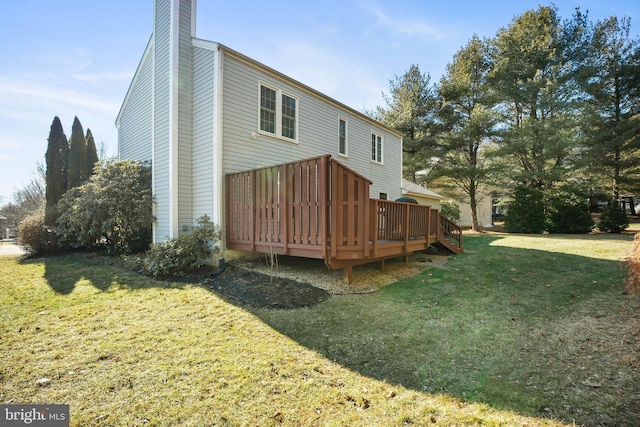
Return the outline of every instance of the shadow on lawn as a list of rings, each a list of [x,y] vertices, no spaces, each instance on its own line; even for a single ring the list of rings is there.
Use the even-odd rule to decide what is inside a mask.
[[[375,294],[342,296],[308,310],[283,311],[251,310],[254,314],[275,329],[327,358],[368,377],[428,393],[445,393],[462,400],[488,404],[495,408],[589,425],[633,425],[640,417],[640,341],[629,316],[640,309],[639,300],[623,295],[622,270],[618,262],[551,252],[489,245],[501,237],[483,236],[468,241],[469,253],[454,258],[443,268],[429,270],[417,277],[395,283]]]
[[[22,262],[42,262],[44,266],[44,277],[51,289],[60,294],[66,295],[72,293],[80,281],[84,281],[104,293],[115,287],[121,288],[140,289],[160,286],[165,287],[183,287],[181,283],[168,283],[155,281],[131,271],[121,268],[117,260],[111,261],[108,257],[91,254],[74,254],[69,256],[65,255],[31,259],[27,258]]]

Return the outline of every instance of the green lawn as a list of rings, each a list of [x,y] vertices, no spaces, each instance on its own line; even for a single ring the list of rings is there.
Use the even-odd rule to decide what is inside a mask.
[[[539,236],[473,235],[465,238],[466,253],[452,258],[443,268],[431,267],[420,275],[386,287],[374,294],[337,296],[313,308],[292,310],[261,310],[238,307],[202,287],[153,281],[122,269],[77,256],[18,261],[14,258],[0,257],[0,400],[4,403],[70,403],[72,426],[173,425],[341,425],[348,426],[453,425],[526,426],[570,424],[632,426],[640,417],[640,299],[624,295],[622,261],[630,250],[632,236],[596,234],[585,236]]]

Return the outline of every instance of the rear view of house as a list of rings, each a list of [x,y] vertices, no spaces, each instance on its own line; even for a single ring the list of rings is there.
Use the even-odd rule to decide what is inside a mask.
[[[339,165],[367,182],[367,207],[369,198],[391,200],[402,196],[402,136],[394,130],[287,76],[217,42],[197,39],[195,28],[196,0],[155,0],[153,31],[117,118],[119,157],[149,161],[152,165],[154,204],[153,242],[159,242],[189,232],[198,217],[207,214],[218,224],[228,229],[232,219],[225,210],[232,195],[226,195],[225,177],[244,171],[294,163],[306,159],[331,157],[328,165]],[[292,215],[289,210],[272,215],[271,220]],[[331,186],[330,181],[315,181],[317,186]],[[274,184],[276,190],[284,188],[279,180]],[[369,244],[369,237],[361,236],[362,244]],[[335,188],[324,188],[328,198]],[[255,182],[246,187],[255,192]],[[328,201],[317,201],[324,209]],[[273,206],[282,207],[279,197]],[[315,169],[309,176],[319,177]],[[324,220],[330,221],[330,212]]]

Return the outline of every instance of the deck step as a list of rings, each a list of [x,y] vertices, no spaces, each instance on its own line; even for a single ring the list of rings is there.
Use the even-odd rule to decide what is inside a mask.
[[[452,242],[450,239],[445,237],[437,242],[437,244],[439,244],[444,248],[454,254],[459,254],[463,253],[463,249],[459,247],[456,243]]]

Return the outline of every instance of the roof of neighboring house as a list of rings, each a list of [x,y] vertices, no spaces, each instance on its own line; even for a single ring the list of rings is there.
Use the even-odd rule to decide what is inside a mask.
[[[402,188],[403,192],[419,195],[426,197],[429,197],[439,199],[444,199],[447,198],[422,186],[414,183],[405,179],[402,179]]]

